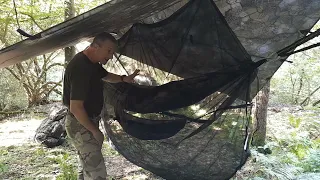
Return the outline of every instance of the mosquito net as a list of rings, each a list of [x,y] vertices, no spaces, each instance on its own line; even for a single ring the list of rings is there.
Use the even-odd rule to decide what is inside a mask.
[[[244,164],[249,154],[248,146],[254,129],[250,126],[251,122],[250,113],[251,108],[250,103],[252,99],[283,62],[277,55],[271,55],[304,35],[292,29],[292,34],[281,33],[291,28],[303,28],[310,29],[318,17],[319,4],[315,1],[308,2],[318,6],[313,7],[304,1],[279,1],[253,6],[252,1],[216,1],[220,6],[221,11],[212,0],[192,0],[176,10],[166,11],[149,18],[144,22],[135,24],[124,33],[119,40],[119,52],[117,64],[125,69],[130,65],[129,57],[136,61],[136,67],[145,71],[157,80],[158,85],[150,86],[122,83],[113,84],[109,83],[104,83],[105,106],[104,111],[105,129],[119,152],[132,162],[167,179],[228,179]],[[318,15],[306,25],[301,26],[309,12]],[[307,9],[299,9],[300,17],[296,20],[292,18],[297,16],[289,14],[300,6]],[[287,13],[286,17],[281,16],[281,13]]]

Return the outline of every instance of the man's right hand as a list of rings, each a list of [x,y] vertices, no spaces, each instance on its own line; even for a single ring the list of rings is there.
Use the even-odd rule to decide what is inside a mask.
[[[104,140],[104,136],[102,132],[98,129],[98,130],[92,132],[93,135],[96,140],[98,141],[99,145],[102,145]]]
[[[84,108],[84,102],[81,100],[70,100],[70,111],[77,119],[80,123],[82,125],[93,134],[94,138],[97,140],[100,145],[102,145],[104,139],[104,135],[102,133],[99,129],[93,122],[89,120],[88,116]]]

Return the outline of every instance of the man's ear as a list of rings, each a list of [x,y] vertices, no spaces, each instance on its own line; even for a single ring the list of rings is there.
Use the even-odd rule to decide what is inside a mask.
[[[99,45],[95,43],[92,43],[91,46],[92,47],[96,49],[100,46]]]
[[[112,53],[112,48],[108,47],[110,48],[107,49],[108,53]]]

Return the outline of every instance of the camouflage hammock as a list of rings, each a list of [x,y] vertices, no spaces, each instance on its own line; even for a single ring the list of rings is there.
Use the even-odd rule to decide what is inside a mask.
[[[286,56],[279,57],[282,48],[282,54],[293,52],[294,47],[283,49],[304,35],[298,33],[297,29],[309,30],[319,17],[320,4],[315,1],[273,1],[258,5],[248,1],[239,3],[231,1],[218,1],[219,8],[210,0],[192,0],[170,15],[159,14],[152,17],[158,22],[140,23],[134,24],[119,40],[119,65],[129,57],[141,62],[140,69],[148,69],[149,73],[157,76],[157,70],[152,67],[181,76],[185,79],[166,82],[168,74],[159,81],[157,86],[146,86],[121,83],[113,84],[105,82],[105,104],[104,113],[105,127],[110,138],[119,152],[132,162],[166,179],[229,179],[244,164],[249,154],[249,142],[254,131],[251,127],[250,110],[250,103],[252,99],[285,60]],[[299,9],[300,17],[285,15],[280,13],[290,14],[293,9],[300,6],[305,8]],[[314,18],[306,22],[304,18],[313,14]],[[286,22],[286,18],[294,18],[291,22]],[[265,22],[258,22],[262,18],[266,18]],[[291,35],[283,32],[287,31],[292,31]],[[278,54],[269,55],[278,51]]]

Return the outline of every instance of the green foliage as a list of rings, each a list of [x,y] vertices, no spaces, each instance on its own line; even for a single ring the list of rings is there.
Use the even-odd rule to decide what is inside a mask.
[[[319,60],[320,56],[319,52],[319,48],[314,48],[314,49],[292,55],[288,59],[294,62],[292,64],[284,63],[277,72],[276,72],[271,80],[271,103],[284,103],[301,105],[305,106],[310,105],[319,100],[320,100],[320,90],[319,86],[320,82],[320,62]],[[316,38],[298,48],[299,49],[306,46],[319,42],[319,38]]]
[[[40,0],[33,0],[31,1],[15,1],[16,5],[17,15],[14,8],[13,1],[6,1],[1,4],[0,11],[3,14],[0,17],[0,27],[3,28],[0,34],[0,43],[5,47],[25,39],[15,30],[19,28],[31,34],[35,34],[54,25],[63,21],[64,7],[63,0],[61,4],[52,0],[48,1]],[[51,91],[42,91],[45,89],[50,89],[51,84],[41,83],[37,83],[40,80],[46,79],[48,73],[41,73],[47,70],[47,66],[43,66],[41,63],[41,57],[36,57],[23,63],[19,63],[19,69],[15,66],[9,67],[8,71],[6,78],[10,79],[8,84],[14,84],[14,81],[18,81],[16,88],[10,91],[8,95],[15,96],[20,88],[19,87],[23,87],[25,92],[23,92],[23,98],[20,99],[29,101],[29,106],[31,101],[41,101],[41,98],[46,98],[45,96],[40,98],[36,97],[44,95],[38,92],[45,92],[45,94],[49,95]]]
[[[47,29],[64,21],[65,7],[66,7],[64,1],[52,0],[43,0],[21,1],[16,1],[17,15],[18,19],[16,19],[16,16],[14,8],[13,1],[7,0],[1,2],[0,11],[0,41],[7,46],[20,41],[22,37],[15,31],[18,27],[17,20],[20,26],[20,28],[31,34],[35,34]],[[106,2],[106,0],[81,0],[75,2],[76,15],[81,14],[93,8]]]
[[[297,104],[305,106],[310,105],[320,100],[320,74],[319,47],[292,55],[288,59],[294,62],[291,64],[285,62],[274,75],[271,81],[271,102],[276,103],[280,103]],[[319,36],[296,48],[299,49],[319,42]],[[320,22],[318,22],[311,31],[317,30],[320,26]]]
[[[290,125],[294,127],[294,128],[298,128],[300,125],[302,119],[300,118],[296,118],[292,115],[289,115],[289,121]]]
[[[307,152],[307,148],[308,149],[304,144],[300,143],[299,144],[295,144],[291,146],[290,147],[291,152],[293,152],[298,158],[299,159],[301,160],[302,159],[306,156]]]
[[[77,15],[80,14],[81,14],[98,6],[111,0],[78,0],[76,1],[75,2],[75,10]]]
[[[12,146],[6,147],[0,146],[0,165],[5,172],[0,172],[0,179],[53,179],[68,180],[73,180],[77,179],[77,173],[76,169],[77,161],[76,156],[77,158],[76,152],[72,149],[68,147],[62,146],[54,148],[47,148],[37,145],[31,145],[23,144],[20,146]]]
[[[313,146],[311,146],[315,149],[320,149],[320,138],[316,138],[318,139],[312,140],[312,142]],[[319,131],[318,132],[319,134]]]
[[[49,159],[54,162],[58,164],[61,170],[61,174],[57,176],[57,180],[77,180],[77,172],[75,166],[71,163],[67,161],[70,159],[70,158],[68,153],[66,153],[64,154],[50,158]]]
[[[247,168],[246,170],[245,168],[243,174],[247,171],[251,171],[250,176],[245,177],[250,179],[255,177],[256,178],[257,177],[265,179],[294,179],[295,176],[301,172],[302,172],[302,168],[298,167],[288,164],[281,162],[279,157],[271,155],[265,155],[257,152],[256,149],[252,149],[252,155],[248,163]]]
[[[0,173],[4,173],[8,171],[9,167],[8,166],[4,161],[0,159]],[[5,149],[0,149],[0,156],[2,156],[2,157],[8,154],[8,151]]]
[[[278,112],[269,117],[268,123],[267,143],[263,149],[269,148],[272,152],[271,154],[259,153],[259,147],[251,147],[251,156],[245,166],[236,175],[237,179],[252,179],[258,177],[264,179],[295,179],[301,175],[311,173],[319,173],[320,161],[320,132],[317,128],[319,127],[318,119],[319,115],[319,109],[312,108],[312,110],[294,112]],[[285,126],[284,128],[279,126]]]
[[[43,148],[39,148],[34,151],[35,156],[44,156],[45,154],[45,152]]]
[[[73,164],[70,163],[69,164],[67,160],[69,159],[69,155],[67,154],[65,154],[61,157],[63,158],[58,159],[58,162],[60,167],[62,171],[62,175],[61,173],[57,178],[57,180],[77,180],[77,173]]]
[[[315,142],[311,139],[310,138],[306,132],[306,127],[311,127],[307,125],[302,126],[303,118],[301,117],[296,117],[290,114],[288,118],[289,122],[293,129],[289,130],[287,130],[291,132],[286,136],[282,136],[281,139],[278,139],[279,146],[283,148],[278,149],[280,150],[278,151],[283,151],[284,149],[288,151],[290,157],[292,157],[292,155],[295,155],[298,161],[299,161],[309,157],[310,151],[311,150],[315,147]],[[305,123],[313,123],[305,119],[304,119]],[[284,162],[289,162],[286,156]]]
[[[6,70],[2,69],[0,69],[0,111],[7,110],[12,110],[12,108],[23,108],[27,106],[27,99],[25,93],[20,85],[20,83],[11,76],[10,75]]]
[[[281,154],[281,158],[280,158],[282,162],[294,165],[298,167],[303,168],[304,172],[316,172],[320,169],[314,167],[319,167],[319,163],[320,157],[319,159],[320,151],[319,140],[315,140],[311,139],[310,134],[306,131],[309,131],[311,126],[309,125],[315,123],[307,118],[309,117],[296,117],[290,114],[289,117],[289,122],[293,129],[290,132],[288,136],[283,136],[281,140],[278,140],[279,145],[278,147],[278,153]],[[306,124],[302,124],[303,121]],[[311,116],[311,120],[312,118],[314,116]]]
[[[36,34],[54,26],[64,21],[66,8],[65,1],[49,0],[16,1],[16,10],[14,7],[13,1],[6,0],[6,1],[1,2],[0,11],[0,49],[6,47],[27,38],[20,35],[16,30],[19,28],[30,34]],[[25,92],[23,93],[24,97],[19,99],[27,99],[29,107],[30,106],[47,103],[51,100],[60,100],[62,88],[61,82],[63,69],[63,57],[55,54],[60,52],[58,49],[57,53],[50,53],[30,59],[7,69],[10,73],[8,76],[2,76],[2,72],[0,72],[1,77],[5,77],[11,80],[15,78],[19,82],[17,86],[23,87]],[[16,89],[19,90],[22,88],[11,88],[11,86],[0,85],[5,88],[0,89],[0,111],[6,103],[6,101],[11,101],[11,96],[17,97]],[[92,0],[84,1],[76,1],[75,5],[77,10],[76,15],[80,14],[106,2],[101,0]],[[24,98],[26,94],[28,98]],[[9,83],[13,83],[10,80]]]
[[[2,162],[0,160],[0,173],[3,173],[8,171],[8,166]]]
[[[299,166],[303,168],[304,172],[320,172],[320,149],[311,149],[309,154],[304,160],[299,163]]]

